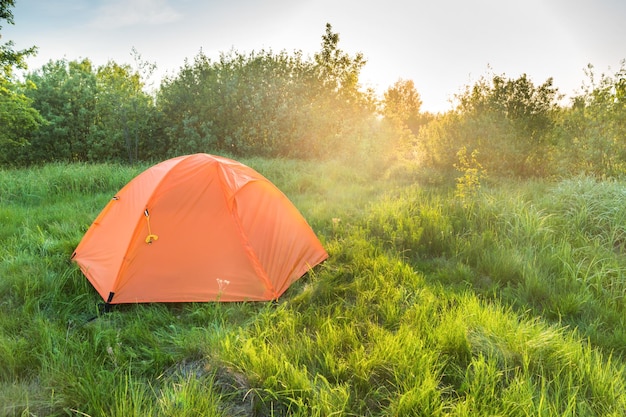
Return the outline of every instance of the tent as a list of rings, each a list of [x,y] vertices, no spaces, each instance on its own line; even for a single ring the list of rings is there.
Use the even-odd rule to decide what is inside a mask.
[[[277,299],[296,280],[329,256],[306,221],[295,207],[277,187],[253,169],[233,160],[207,154],[194,154],[166,160],[142,172],[118,192],[104,208],[84,235],[72,257],[107,304],[151,302],[257,301]]]

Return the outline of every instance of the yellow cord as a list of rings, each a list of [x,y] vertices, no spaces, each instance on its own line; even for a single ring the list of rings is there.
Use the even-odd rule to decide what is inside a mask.
[[[153,235],[151,231],[150,220],[150,216],[147,208],[144,213],[146,217],[148,228],[148,233],[149,233],[145,240],[146,244],[150,244],[154,241],[158,240],[158,236],[154,234]]]

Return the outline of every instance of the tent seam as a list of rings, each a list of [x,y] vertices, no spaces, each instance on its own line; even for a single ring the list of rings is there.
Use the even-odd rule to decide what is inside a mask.
[[[245,249],[248,258],[252,264],[254,269],[260,277],[267,290],[271,292],[272,296],[272,299],[277,299],[279,296],[276,289],[272,284],[266,271],[258,257],[254,249],[251,245],[244,232],[243,227],[237,214],[237,209],[236,194],[243,188],[256,181],[261,181],[258,179],[252,179],[232,193],[232,205],[228,200],[227,193],[223,192],[221,193],[227,199],[226,203],[229,208],[230,214],[236,226],[240,241]],[[224,173],[220,168],[219,172],[220,178],[220,187],[222,187],[222,191],[226,191]]]
[[[128,267],[127,259],[131,244],[137,239],[139,232],[142,228],[143,222],[139,221],[135,221],[135,227],[129,241],[126,246],[120,267],[112,285],[111,292],[118,293],[117,285],[124,273]],[[167,170],[166,174],[157,182],[152,191],[146,199],[143,209],[140,212],[140,217],[145,215],[145,210],[150,208],[148,206],[156,191],[166,178],[169,177],[177,166],[188,158],[181,157],[171,168]]]

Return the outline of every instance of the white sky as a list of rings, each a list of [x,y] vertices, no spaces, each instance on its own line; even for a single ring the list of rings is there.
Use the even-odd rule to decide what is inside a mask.
[[[569,95],[578,90],[586,79],[583,70],[590,62],[598,72],[615,73],[626,56],[626,0],[441,0],[419,1],[397,0],[221,0],[17,0],[13,9],[15,25],[3,25],[0,42],[14,41],[18,50],[35,45],[39,47],[38,56],[28,61],[30,70],[37,69],[50,60],[89,58],[98,66],[112,60],[133,65],[131,53],[133,46],[146,61],[156,63],[159,74],[175,74],[186,58],[192,60],[201,50],[212,59],[232,49],[245,54],[254,50],[269,49],[275,52],[300,50],[311,58],[320,48],[327,21],[340,36],[339,47],[350,54],[362,52],[368,61],[362,72],[361,83],[381,93],[400,78],[413,80],[423,100],[423,110],[435,112],[450,110],[452,96],[491,71],[514,79],[525,72],[537,86],[551,76],[561,93]]]

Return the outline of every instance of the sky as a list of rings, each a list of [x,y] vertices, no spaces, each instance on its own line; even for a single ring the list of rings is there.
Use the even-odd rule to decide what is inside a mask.
[[[278,52],[301,51],[306,58],[320,50],[327,22],[340,37],[339,48],[351,55],[361,52],[367,61],[361,73],[360,84],[381,94],[400,79],[413,81],[423,102],[422,110],[436,113],[451,110],[454,96],[484,76],[495,74],[515,79],[525,73],[537,86],[553,77],[554,86],[567,97],[577,93],[587,79],[584,70],[591,63],[597,73],[616,74],[626,54],[626,0],[434,0],[426,1],[392,0],[222,0],[17,0],[13,10],[15,25],[2,24],[0,43],[12,40],[18,50],[37,45],[38,55],[28,60],[29,70],[36,70],[51,60],[88,58],[97,66],[112,60],[120,64],[134,64],[132,49],[136,50],[144,61],[156,64],[155,84],[165,75],[174,76],[187,59],[192,61],[201,51],[211,59],[217,59],[220,53],[234,50],[245,54],[263,49]]]

